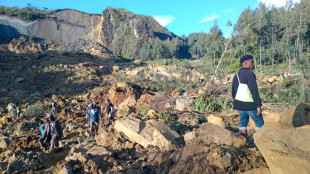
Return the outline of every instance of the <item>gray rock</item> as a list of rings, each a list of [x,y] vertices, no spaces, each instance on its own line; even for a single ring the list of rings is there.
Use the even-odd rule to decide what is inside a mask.
[[[186,109],[191,106],[192,106],[192,105],[194,101],[194,99],[192,98],[180,98],[176,100],[176,104],[175,109],[180,110],[178,111],[182,111]]]

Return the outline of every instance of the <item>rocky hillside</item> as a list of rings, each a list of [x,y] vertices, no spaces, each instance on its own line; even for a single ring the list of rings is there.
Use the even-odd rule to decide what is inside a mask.
[[[54,94],[65,94],[70,95],[83,92],[90,88],[100,85],[105,77],[112,72],[113,61],[96,57],[85,53],[61,53],[50,51],[45,53],[29,54],[17,54],[5,51],[0,51],[1,53],[0,58],[1,62],[0,77],[0,106],[4,107],[8,103],[13,102],[18,104],[35,102],[39,99],[50,97]]]
[[[45,18],[32,21],[24,21],[15,17],[11,17],[4,15],[0,15],[0,39],[4,42],[10,42],[13,38],[17,38],[21,35],[25,35],[30,37],[34,37],[38,40],[48,43],[53,42],[60,45],[59,49],[65,51],[79,51],[90,52],[97,55],[95,51],[90,51],[97,47],[102,47],[96,49],[108,49],[119,55],[125,55],[133,57],[137,57],[144,42],[148,41],[149,39],[153,40],[157,38],[160,42],[168,39],[177,38],[175,35],[162,27],[152,18],[147,16],[137,15],[122,9],[107,8],[101,15],[97,14],[90,14],[84,13],[74,10],[59,10],[51,13]]]

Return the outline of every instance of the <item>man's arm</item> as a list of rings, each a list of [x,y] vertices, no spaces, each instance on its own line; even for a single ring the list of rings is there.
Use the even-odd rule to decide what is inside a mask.
[[[55,125],[56,130],[59,136],[59,138],[62,138],[63,137],[61,124],[59,120],[56,120]]]
[[[254,102],[255,106],[256,104],[257,110],[258,110],[257,115],[261,115],[262,111],[261,107],[262,105],[261,100],[259,95],[258,86],[257,88],[256,78],[253,72],[251,72],[247,75],[249,76],[248,79],[248,86],[251,92]]]
[[[49,126],[47,122],[45,125],[43,137],[45,139],[47,135],[48,127]]]
[[[89,119],[88,110],[87,108],[85,118],[87,122]]]
[[[102,115],[98,107],[97,109],[99,121],[100,122]]]
[[[109,113],[110,111],[110,105],[111,107],[110,102],[107,106],[106,111],[106,113]]]
[[[237,92],[238,84],[239,86],[238,81],[236,75],[233,77],[232,90],[232,97],[234,101]]]

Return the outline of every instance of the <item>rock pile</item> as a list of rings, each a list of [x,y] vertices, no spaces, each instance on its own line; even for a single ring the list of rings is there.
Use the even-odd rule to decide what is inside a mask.
[[[308,162],[310,159],[310,146],[306,143],[310,141],[310,106],[305,104],[300,104],[300,105],[293,107],[289,110],[281,113],[274,113],[270,119],[265,119],[266,123],[254,136],[255,143],[264,157],[270,169],[271,173],[282,173],[286,174],[293,173],[308,173],[310,169]]]

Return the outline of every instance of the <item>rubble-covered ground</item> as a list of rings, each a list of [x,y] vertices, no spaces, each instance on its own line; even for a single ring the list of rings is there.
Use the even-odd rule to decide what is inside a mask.
[[[160,173],[270,173],[276,173],[292,169],[303,172],[309,169],[306,165],[302,165],[304,160],[309,158],[309,147],[302,144],[309,139],[309,106],[305,105],[275,113],[264,108],[264,117],[266,125],[262,130],[254,134],[254,123],[250,120],[249,129],[249,142],[238,133],[238,113],[234,111],[228,111],[220,113],[210,112],[197,112],[193,106],[194,99],[204,91],[211,90],[210,86],[197,85],[195,88],[185,91],[172,90],[167,93],[161,93],[155,90],[152,83],[158,77],[165,79],[181,79],[185,78],[194,83],[198,82],[200,76],[199,72],[174,66],[157,66],[144,64],[140,62],[118,63],[112,59],[105,59],[87,54],[50,52],[31,54],[15,54],[1,48],[0,109],[0,173]],[[48,153],[48,147],[41,150],[38,143],[39,133],[39,119],[45,121],[45,113],[50,111],[51,99],[57,103],[56,119],[60,119],[64,135],[53,152]],[[85,119],[85,110],[89,102],[93,102],[103,112],[103,119],[99,127],[99,135],[93,137],[89,135],[87,123]],[[115,122],[111,125],[107,125],[107,117],[105,111],[105,98],[110,98],[113,105],[118,109]],[[9,111],[14,103],[21,107],[21,118],[14,122]],[[143,84],[139,81],[129,82],[123,79],[130,78],[139,78],[143,73],[143,79],[147,79]],[[273,156],[278,161],[287,160],[286,167],[274,161]],[[225,80],[217,82],[217,85],[230,83]],[[288,135],[296,135],[294,140]],[[292,160],[288,160],[285,156],[290,156]],[[190,77],[184,74],[192,74]]]

